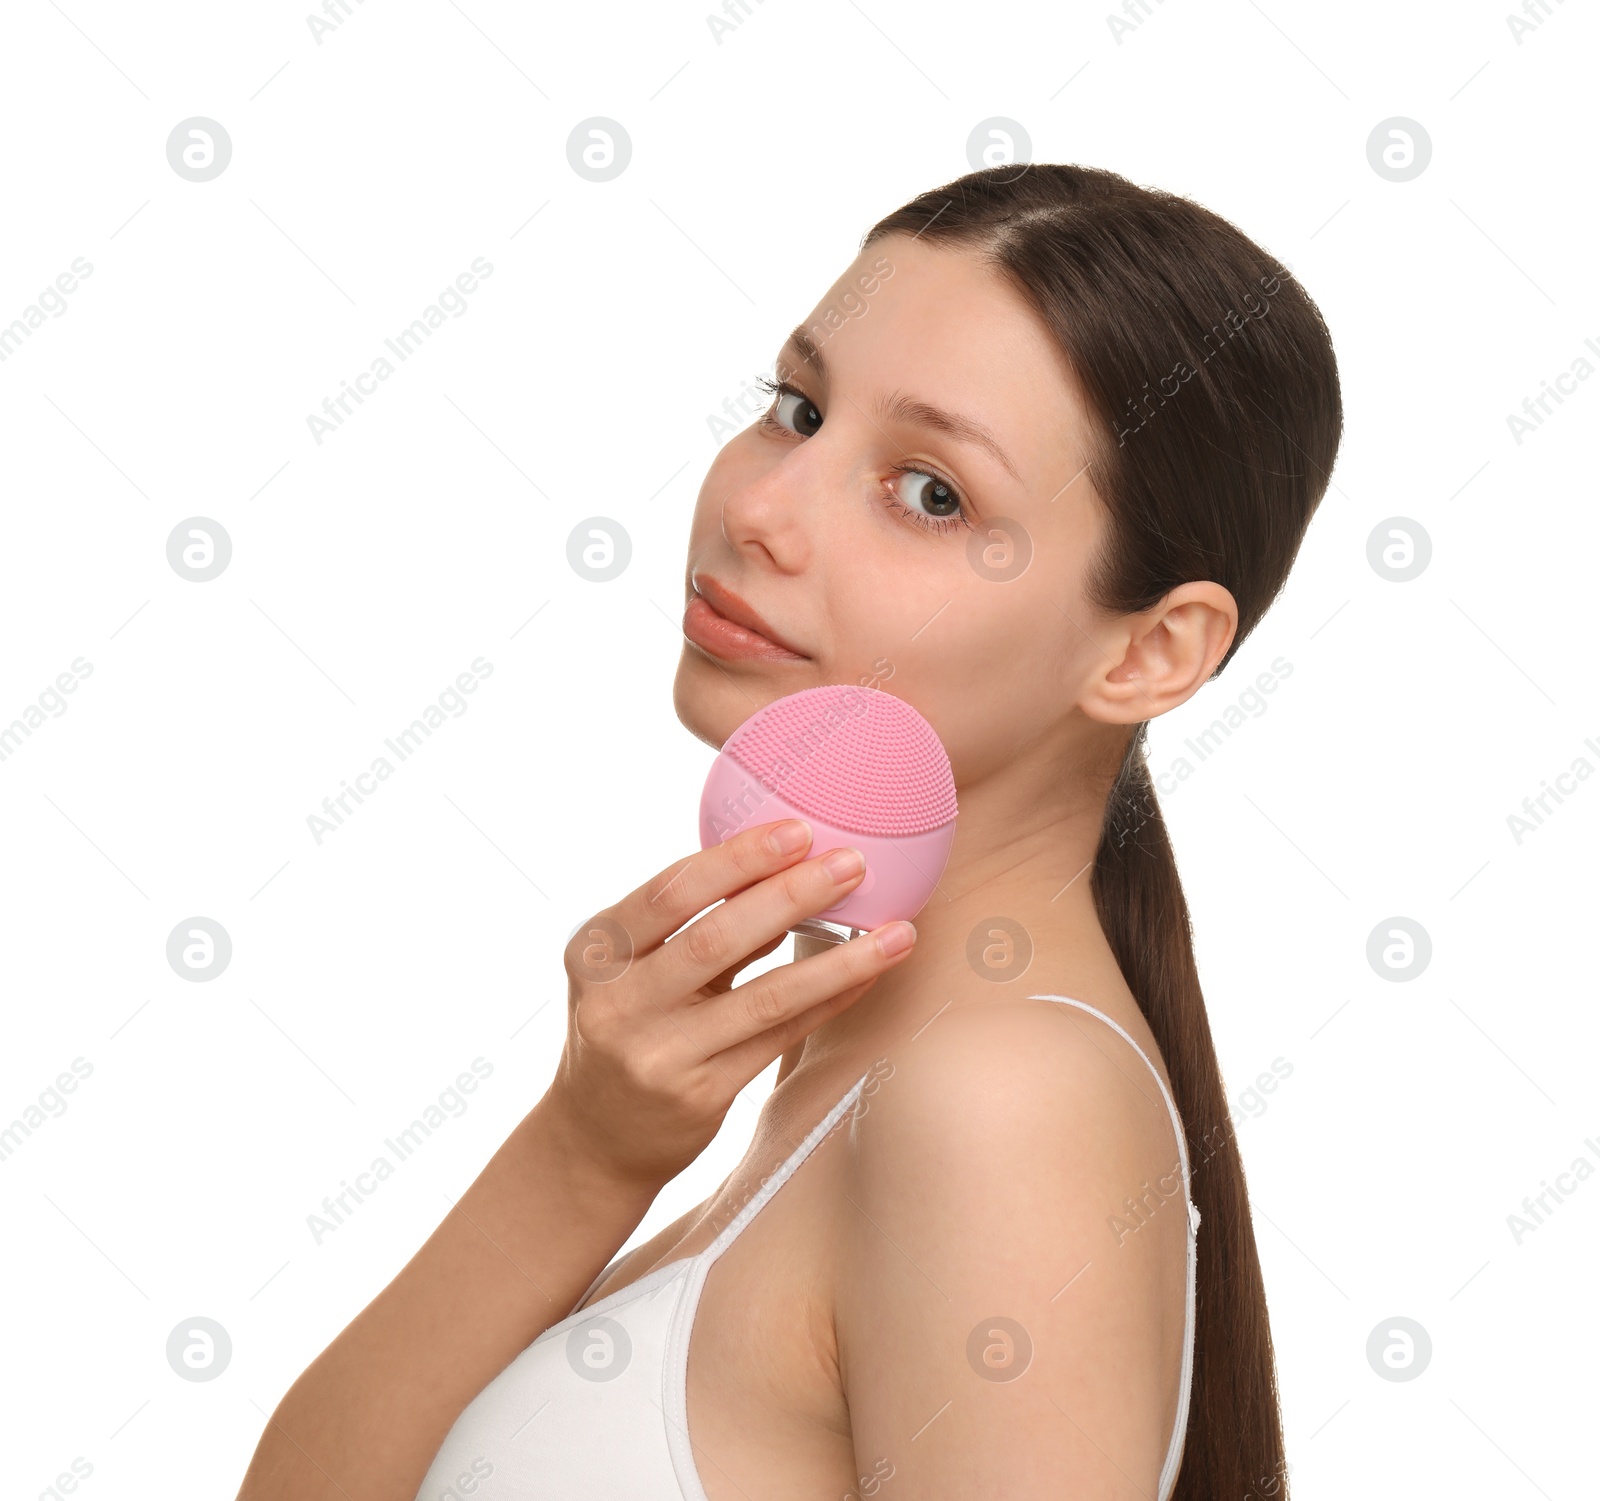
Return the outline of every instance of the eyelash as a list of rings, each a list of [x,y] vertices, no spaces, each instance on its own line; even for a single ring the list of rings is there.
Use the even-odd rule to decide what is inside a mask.
[[[930,517],[909,507],[891,491],[886,496],[887,505],[910,523],[931,534],[946,534],[958,528],[972,529],[967,503],[959,488],[941,473],[922,464],[891,465],[891,474],[923,474],[935,480],[954,495],[960,508],[958,515],[941,518]],[[777,421],[775,414],[777,398],[790,394],[808,402],[810,398],[789,382],[763,377],[757,377],[757,385],[773,398],[773,405],[760,417],[759,424],[765,431],[793,438],[798,435]]]

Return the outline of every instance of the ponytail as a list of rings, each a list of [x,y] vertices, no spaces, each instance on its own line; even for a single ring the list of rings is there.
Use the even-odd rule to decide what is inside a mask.
[[[1116,617],[1151,609],[1186,581],[1211,580],[1230,591],[1239,620],[1220,672],[1278,596],[1328,483],[1342,435],[1342,404],[1334,349],[1321,313],[1292,273],[1232,224],[1186,197],[1137,185],[1112,171],[1073,164],[1033,163],[980,170],[918,196],[872,226],[864,245],[895,235],[973,255],[1006,278],[1056,343],[1084,405],[1085,457],[1106,526],[1084,585],[1088,604]],[[1165,1060],[1189,1145],[1193,1196],[1199,1209],[1194,1367],[1177,1501],[1249,1501],[1286,1495],[1286,1469],[1269,1322],[1241,1161],[1197,974],[1187,906],[1146,760],[1144,726],[1131,739],[1105,813],[1091,883],[1099,921]]]
[[[1212,1501],[1287,1496],[1284,1446],[1265,1297],[1242,1166],[1197,972],[1189,913],[1145,754],[1147,723],[1131,739],[1108,803],[1092,873],[1092,891],[1101,928],[1162,1052],[1187,1140],[1191,1169],[1191,1193],[1201,1215],[1197,1254],[1195,1353],[1186,1443],[1173,1501]]]

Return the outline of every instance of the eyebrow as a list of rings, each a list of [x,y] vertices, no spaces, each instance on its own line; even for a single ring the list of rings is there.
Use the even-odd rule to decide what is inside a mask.
[[[1020,483],[1020,476],[996,438],[985,426],[929,403],[914,399],[901,392],[895,392],[875,402],[875,411],[885,420],[897,420],[941,432],[955,439],[981,447],[1001,464]],[[812,366],[820,379],[826,382],[829,378],[826,364],[819,349],[802,327],[795,327],[787,339],[800,353],[804,362]]]

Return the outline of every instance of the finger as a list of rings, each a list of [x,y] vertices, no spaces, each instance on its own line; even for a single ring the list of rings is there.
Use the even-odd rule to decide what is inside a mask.
[[[639,968],[667,994],[686,995],[705,986],[712,978],[774,936],[838,903],[863,880],[865,867],[858,850],[837,849],[779,871],[717,905],[644,960]]]
[[[809,1008],[778,1028],[773,1028],[715,1057],[717,1066],[731,1077],[757,1078],[774,1059],[781,1058],[824,1022],[846,1010],[872,989],[877,980],[853,987]]]
[[[755,949],[713,978],[710,984],[710,988],[724,992],[731,987],[739,972],[753,962],[770,954],[789,936],[786,930],[779,933],[766,943]]]
[[[853,1004],[882,974],[902,962],[915,948],[916,932],[911,922],[895,921],[818,954],[771,971],[696,1008],[692,1018],[696,1040],[716,1064],[732,1076],[751,1076],[829,1017]],[[907,940],[904,947],[894,948],[895,942]]]
[[[670,865],[604,913],[621,925],[629,937],[634,955],[649,953],[704,909],[799,861],[811,844],[811,827],[800,819],[786,819],[745,830],[726,841]],[[786,834],[799,841],[786,850],[777,842]],[[743,955],[730,955],[726,963]]]

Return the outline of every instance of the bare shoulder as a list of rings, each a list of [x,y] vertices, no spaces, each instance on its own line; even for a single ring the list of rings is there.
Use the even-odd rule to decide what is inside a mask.
[[[929,1496],[1031,1492],[1042,1474],[1075,1481],[1080,1495],[1110,1494],[1130,1477],[1153,1493],[1175,1407],[1184,1318],[1187,1216],[1174,1127],[1156,1077],[1133,1046],[1105,1021],[1059,1002],[1020,997],[953,1006],[877,1071],[877,1085],[852,1120],[845,1173],[850,1201],[835,1293],[836,1334],[860,1463],[867,1465],[899,1434],[901,1455]],[[942,1411],[911,1452],[902,1439]],[[1138,1232],[1128,1233],[1130,1207],[1142,1203]]]
[[[1177,1153],[1176,1137],[1158,1078],[1133,1044],[1102,1018],[1051,1000],[1021,997],[954,1005],[878,1067],[854,1126],[853,1159],[862,1189],[874,1192],[877,1174],[899,1175],[938,1163],[942,1174],[973,1169],[983,1180],[1025,1182],[1029,1174],[1046,1174],[1060,1187],[1127,1182],[1133,1170],[1165,1166]]]

